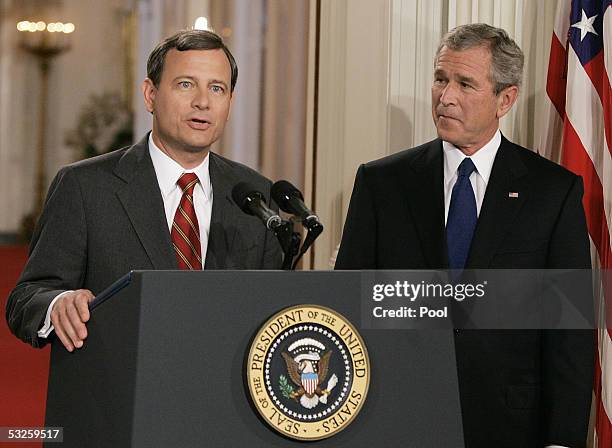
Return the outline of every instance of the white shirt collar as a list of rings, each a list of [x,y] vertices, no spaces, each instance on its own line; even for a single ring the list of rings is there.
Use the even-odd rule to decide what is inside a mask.
[[[195,168],[187,170],[157,147],[153,140],[151,131],[148,140],[149,151],[156,174],[162,195],[166,197],[172,192],[174,188],[178,188],[177,181],[183,173],[188,173],[192,172],[196,174],[200,181],[200,185],[207,200],[212,196],[212,188],[209,173],[209,154],[207,154],[203,162]]]
[[[501,143],[501,131],[498,129],[491,140],[470,157],[474,164],[478,173],[483,179],[487,185],[491,172],[493,163],[497,152]],[[467,157],[461,150],[449,142],[443,141],[444,161],[444,177],[447,181],[451,181],[456,173],[460,163]]]

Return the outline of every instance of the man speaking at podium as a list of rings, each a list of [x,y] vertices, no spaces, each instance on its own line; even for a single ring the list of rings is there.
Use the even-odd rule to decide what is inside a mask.
[[[220,138],[229,117],[237,75],[236,61],[220,37],[210,31],[192,30],[180,32],[159,44],[149,56],[146,78],[142,86],[145,106],[153,116],[153,131],[134,146],[67,166],[58,173],[52,184],[31,244],[29,260],[7,303],[7,320],[12,331],[20,338],[35,347],[44,346],[53,330],[69,352],[82,346],[87,334],[86,323],[89,318],[88,304],[94,296],[130,270],[167,269],[279,269],[281,262],[281,250],[274,236],[257,219],[242,212],[231,199],[232,186],[245,180],[269,199],[271,182],[251,169],[210,152],[211,145]]]
[[[499,131],[499,119],[508,113],[517,98],[522,76],[523,53],[503,30],[482,23],[457,27],[444,37],[435,56],[432,92],[432,113],[439,138],[423,145],[361,166],[358,170],[336,265],[340,269],[590,269],[589,242],[581,200],[583,192],[581,178],[528,150],[506,140]],[[594,334],[589,331],[456,331],[454,335],[459,389],[466,447],[539,447],[551,446],[584,447],[587,435],[594,363]]]

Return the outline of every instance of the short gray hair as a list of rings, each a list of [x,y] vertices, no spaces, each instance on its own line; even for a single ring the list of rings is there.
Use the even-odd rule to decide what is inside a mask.
[[[460,25],[453,29],[442,38],[437,50],[434,62],[436,64],[441,50],[444,46],[453,51],[460,51],[483,46],[489,49],[491,56],[491,69],[489,77],[494,86],[495,96],[506,88],[512,86],[521,87],[524,59],[523,52],[513,39],[502,29],[483,23]]]

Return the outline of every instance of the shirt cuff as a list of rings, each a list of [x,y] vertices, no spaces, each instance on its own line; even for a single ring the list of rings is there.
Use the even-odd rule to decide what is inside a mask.
[[[67,293],[74,291],[68,290],[61,293],[56,296],[52,301],[48,307],[43,326],[39,329],[37,333],[38,337],[43,338],[47,338],[54,329],[54,327],[51,323],[51,315],[52,309],[57,300]]]

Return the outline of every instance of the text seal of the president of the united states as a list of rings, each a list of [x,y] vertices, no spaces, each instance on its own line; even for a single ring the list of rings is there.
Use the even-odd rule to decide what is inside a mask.
[[[351,323],[340,314],[328,308],[316,305],[299,305],[284,309],[272,316],[257,332],[250,349],[247,362],[247,383],[253,403],[265,421],[278,432],[288,437],[301,440],[315,440],[329,437],[346,428],[360,411],[365,401],[369,386],[370,368],[367,350],[361,337]]]

